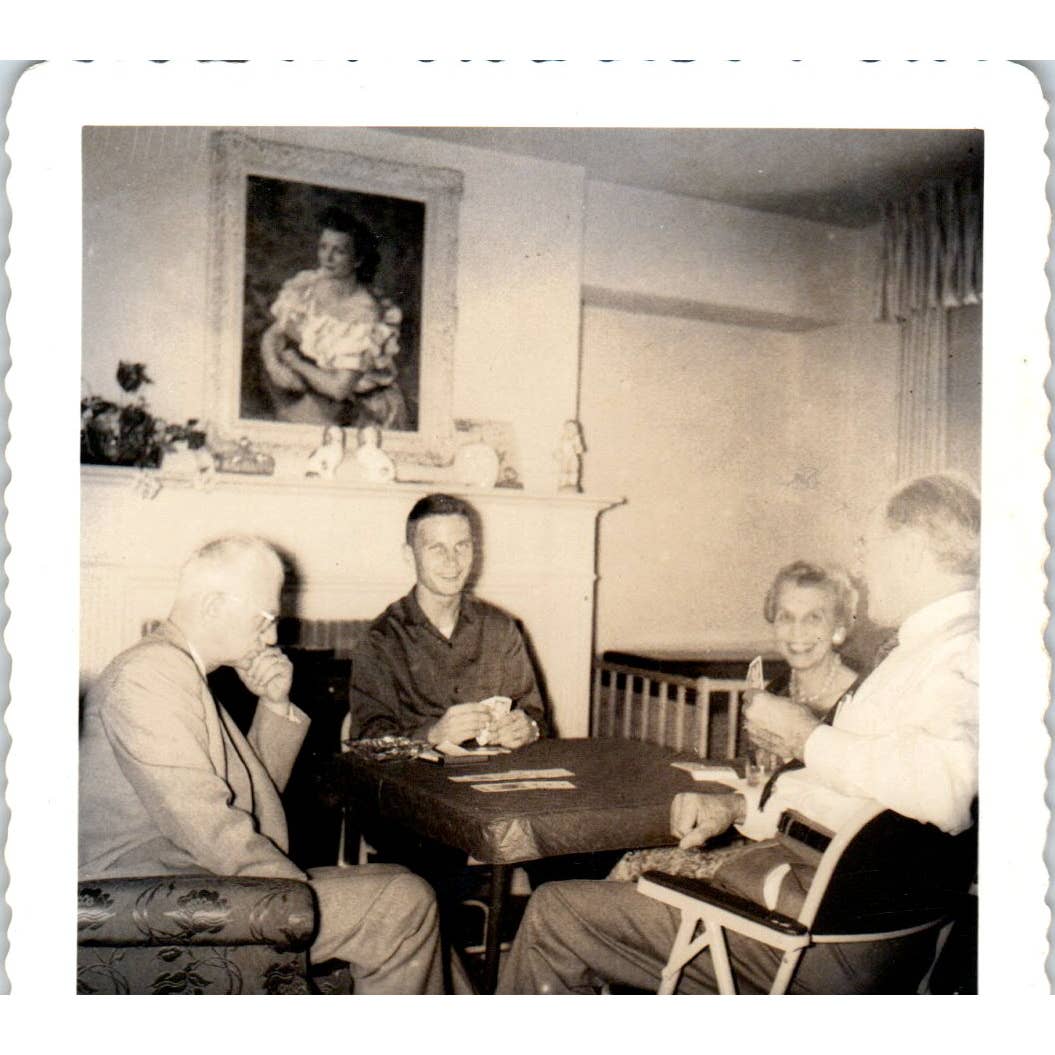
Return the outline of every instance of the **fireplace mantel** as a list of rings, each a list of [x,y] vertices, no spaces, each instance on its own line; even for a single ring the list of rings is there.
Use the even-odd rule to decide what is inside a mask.
[[[366,487],[319,480],[217,475],[211,491],[196,490],[189,475],[149,470],[146,479],[162,486],[154,498],[141,497],[138,474],[128,469],[83,467],[82,476],[81,682],[94,678],[111,657],[137,638],[144,621],[167,612],[180,563],[191,550],[211,538],[244,531],[272,540],[289,558],[294,570],[283,601],[284,612],[310,618],[369,618],[411,587],[414,575],[402,552],[405,516],[418,497],[441,488],[466,498],[479,512],[483,531],[483,557],[475,592],[520,617],[531,641],[561,736],[587,735],[589,674],[593,643],[597,516],[621,500],[574,494],[543,494],[507,489],[483,490],[405,483]]]

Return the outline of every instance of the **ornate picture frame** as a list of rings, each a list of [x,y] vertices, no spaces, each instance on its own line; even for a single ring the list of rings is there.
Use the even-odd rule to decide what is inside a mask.
[[[456,309],[458,211],[462,189],[462,173],[257,138],[240,131],[218,130],[210,134],[210,210],[212,251],[209,260],[210,348],[207,384],[210,422],[228,439],[244,438],[279,455],[304,455],[318,446],[323,430],[332,424],[355,427],[376,422],[383,430],[383,447],[400,463],[431,465],[446,463],[453,453],[452,391]],[[319,255],[320,233],[337,214],[355,219],[358,241],[369,240],[375,252],[374,267],[358,282],[367,322],[343,319],[340,339],[303,346],[310,363],[292,339],[289,355],[303,365],[308,381],[295,374],[304,394],[275,382],[274,358],[269,370],[261,353],[262,335],[284,317],[279,298],[312,295],[314,276],[324,274]],[[353,364],[357,386],[343,398],[312,389],[311,374],[328,382],[333,370]],[[399,414],[379,409],[400,403]],[[325,358],[336,347],[339,358]]]

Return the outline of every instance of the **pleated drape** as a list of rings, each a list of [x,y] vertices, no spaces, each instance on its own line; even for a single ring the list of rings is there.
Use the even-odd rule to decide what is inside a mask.
[[[945,469],[946,453],[948,364],[948,311],[942,307],[917,312],[901,322],[901,346],[899,392],[899,427],[897,456],[898,478],[903,479]]]
[[[883,224],[883,243],[876,286],[875,317],[877,321],[902,321],[915,313],[936,308],[948,309],[980,302],[982,289],[981,191],[974,181],[937,180],[927,183],[920,191],[908,198],[885,204]]]
[[[882,233],[883,240],[876,285],[875,320],[899,322],[901,343],[899,399],[898,473],[902,477],[940,470],[946,463],[948,356],[948,311],[981,301],[982,287],[981,187],[975,181],[932,180],[915,195],[885,206]]]

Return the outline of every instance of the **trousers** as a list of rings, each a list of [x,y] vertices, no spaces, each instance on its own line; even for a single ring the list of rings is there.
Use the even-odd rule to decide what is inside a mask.
[[[631,883],[605,880],[547,883],[534,892],[499,979],[499,994],[581,994],[598,992],[603,983],[655,992],[676,935],[681,913],[639,893]],[[935,936],[932,932],[889,941],[813,946],[803,954],[788,993],[912,993],[933,958]],[[771,947],[736,934],[726,933],[729,956],[740,993],[767,993],[781,961],[779,953]],[[705,994],[719,991],[708,950],[704,950],[684,968],[678,992]]]
[[[363,995],[398,994],[436,994],[444,992],[437,911],[432,889],[425,881],[397,864],[370,864],[361,866],[316,868],[307,872],[319,905],[319,930],[308,957],[315,963],[336,959],[348,963],[355,982],[355,993]]]

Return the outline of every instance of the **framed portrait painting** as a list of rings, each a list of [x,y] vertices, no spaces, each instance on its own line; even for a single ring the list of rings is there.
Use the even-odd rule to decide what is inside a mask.
[[[279,450],[309,450],[318,445],[323,428],[381,428],[385,448],[401,462],[436,463],[449,456],[453,430],[451,402],[456,305],[457,217],[463,179],[458,172],[270,141],[234,131],[218,131],[211,134],[212,222],[210,399],[212,419],[224,433]]]

